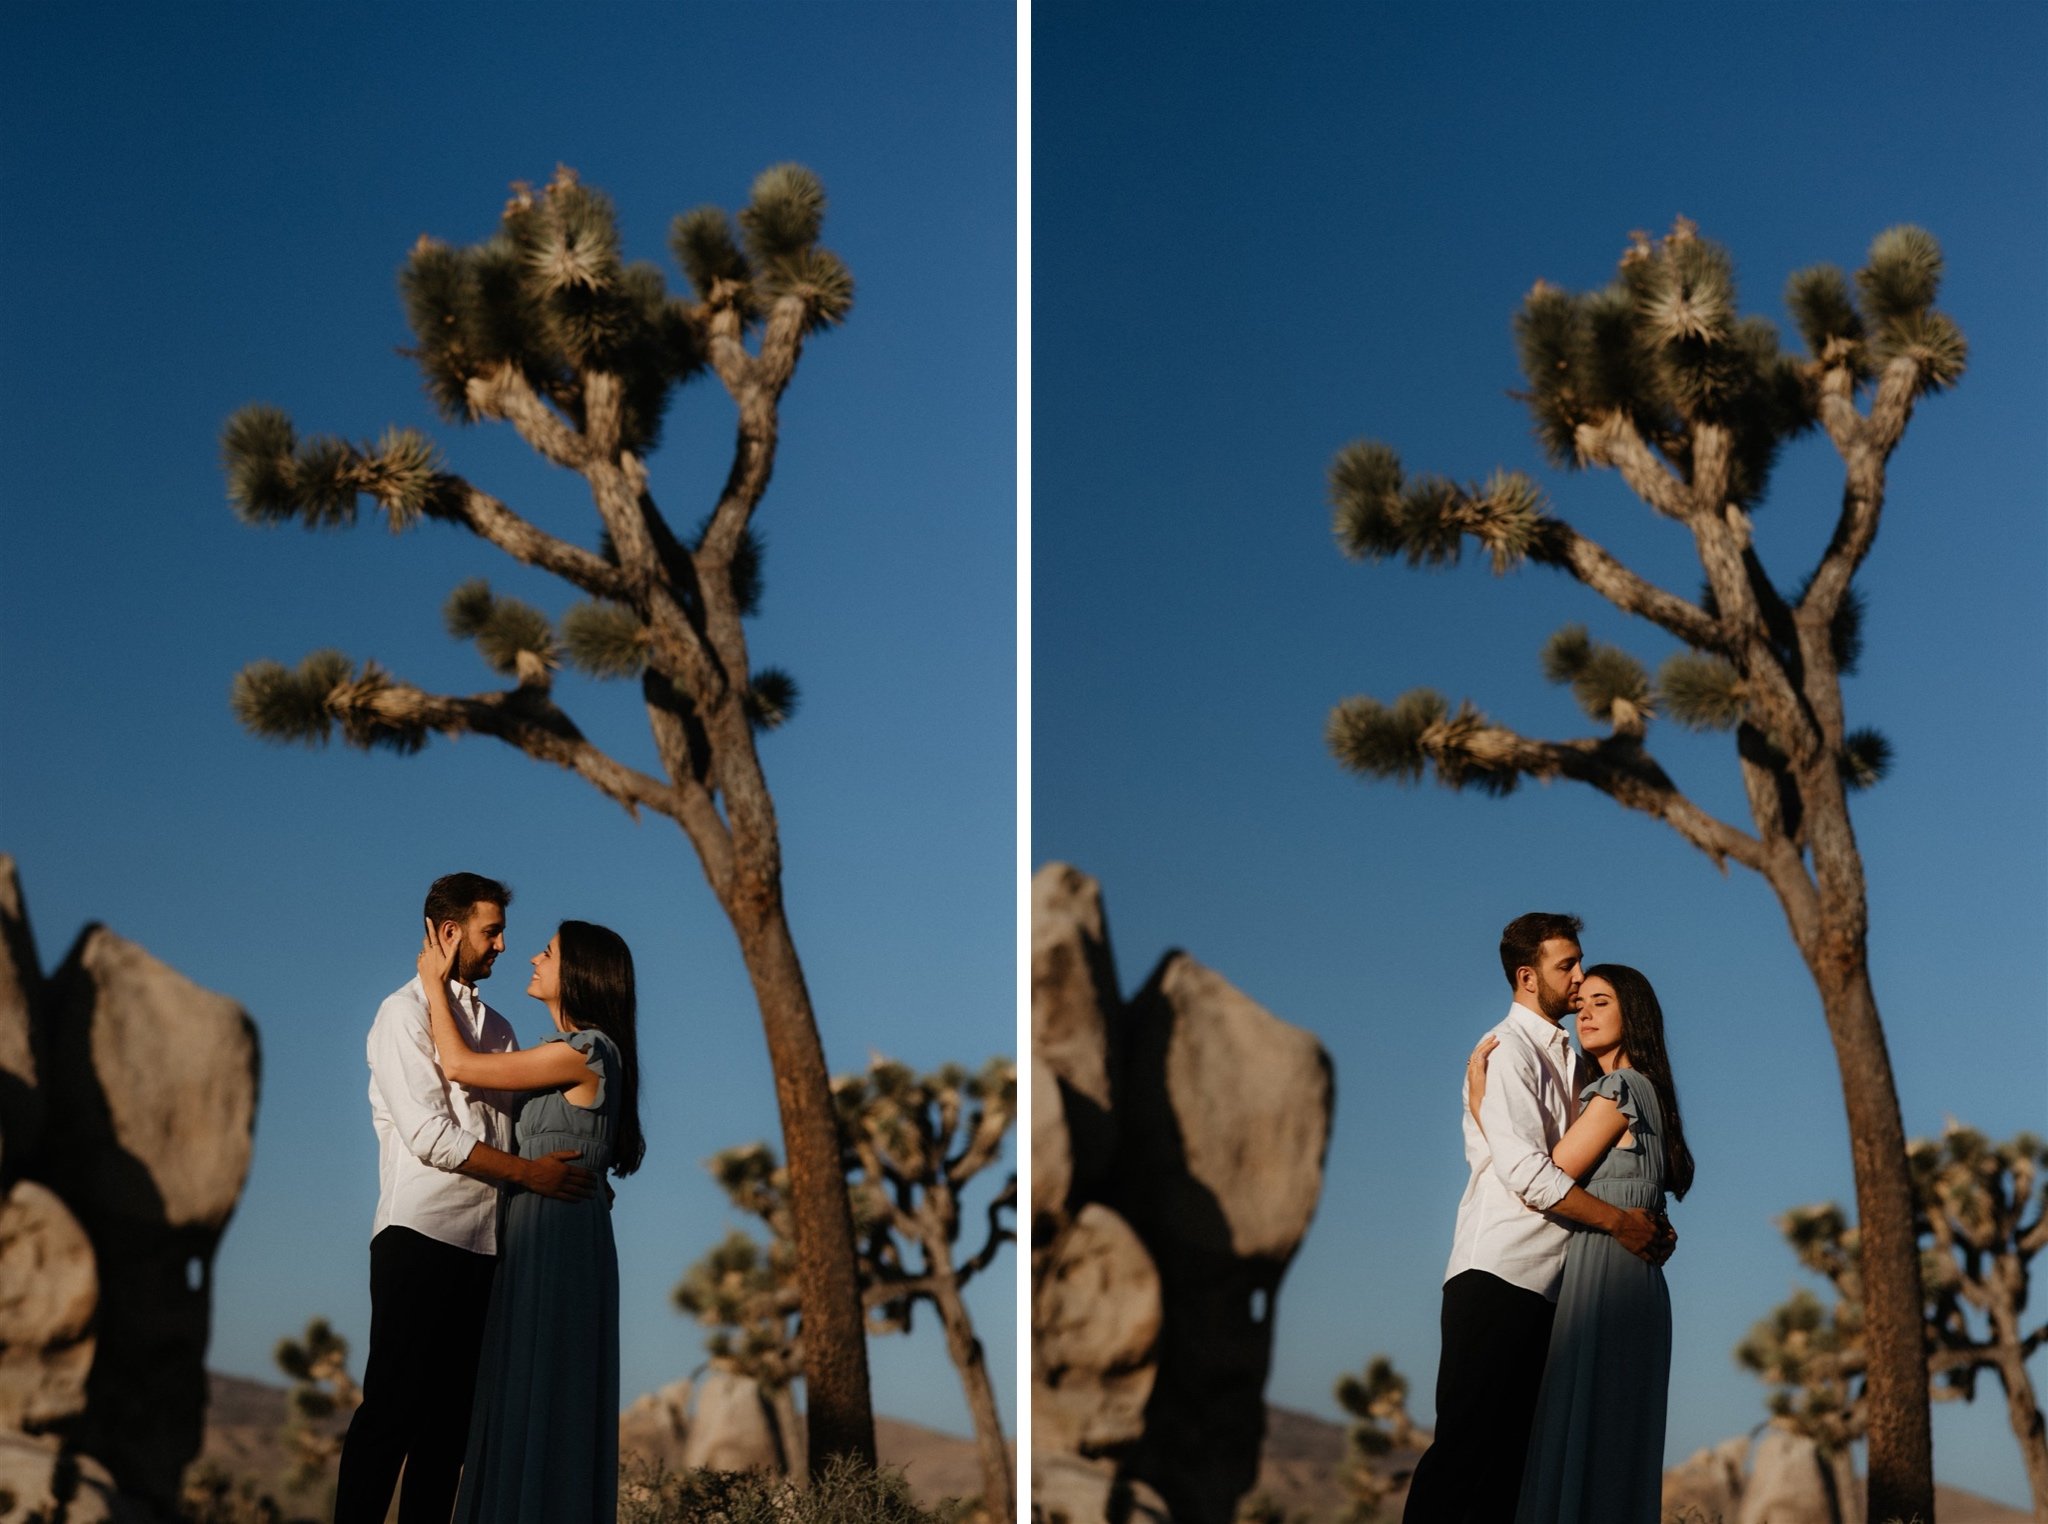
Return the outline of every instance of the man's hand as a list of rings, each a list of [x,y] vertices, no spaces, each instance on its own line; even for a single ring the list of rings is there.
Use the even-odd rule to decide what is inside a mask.
[[[1633,1254],[1654,1265],[1662,1263],[1662,1258],[1652,1251],[1659,1235],[1659,1219],[1640,1208],[1622,1209],[1620,1219],[1610,1229],[1611,1235]]]
[[[1675,1249],[1678,1237],[1666,1214],[1659,1210],[1655,1217],[1657,1232],[1644,1256],[1653,1265],[1661,1266],[1670,1258]]]
[[[572,1162],[580,1157],[578,1150],[564,1148],[529,1162],[521,1182],[525,1188],[544,1197],[571,1202],[587,1199],[595,1194],[600,1182],[599,1177]]]

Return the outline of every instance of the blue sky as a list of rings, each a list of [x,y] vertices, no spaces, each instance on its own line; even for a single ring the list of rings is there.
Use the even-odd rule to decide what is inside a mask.
[[[1351,779],[1322,747],[1324,717],[1343,696],[1430,686],[1539,736],[1584,733],[1570,694],[1542,682],[1537,655],[1551,631],[1575,619],[1655,664],[1671,645],[1559,575],[1348,564],[1332,547],[1323,476],[1334,451],[1360,435],[1393,443],[1410,469],[1479,479],[1498,465],[1534,471],[1560,513],[1646,574],[1688,594],[1700,579],[1687,539],[1606,477],[1545,470],[1520,404],[1509,318],[1538,276],[1577,290],[1604,284],[1632,228],[1661,233],[1682,213],[1733,252],[1745,309],[1781,319],[1784,278],[1820,260],[1854,269],[1877,232],[1910,221],[1937,234],[1949,260],[1942,302],[1971,340],[1971,367],[1955,391],[1923,402],[1893,463],[1884,529],[1864,573],[1868,642],[1849,711],[1893,740],[1893,776],[1855,804],[1871,891],[1872,967],[1910,1135],[1935,1135],[1951,1114],[1999,1137],[2048,1122],[2048,795],[2048,524],[2039,483],[2048,392],[2041,251],[2048,242],[2048,32],[2039,6],[1292,6],[1095,6],[1041,0],[1034,9],[1033,861],[1064,859],[1101,878],[1125,988],[1179,945],[1327,1044],[1337,1064],[1336,1122],[1320,1214],[1280,1296],[1272,1399],[1334,1417],[1331,1383],[1383,1350],[1410,1376],[1425,1421],[1436,1363],[1438,1288],[1463,1175],[1456,1116],[1461,1059],[1508,1002],[1494,955],[1500,926],[1531,907],[1583,914],[1588,955],[1642,967],[1660,991],[1699,1173],[1670,1275],[1677,1320],[1668,1454],[1674,1460],[1759,1422],[1764,1391],[1729,1354],[1753,1322],[1804,1280],[1770,1220],[1797,1202],[1853,1199],[1839,1086],[1815,994],[1767,887],[1738,869],[1725,878],[1668,830],[1583,788],[1527,786],[1509,801]],[[1815,438],[1789,450],[1756,526],[1766,564],[1793,581],[1826,543],[1841,485],[1832,448]],[[1935,1413],[1938,1475],[2015,1503],[2026,1485],[1995,1383]],[[1701,804],[1743,818],[1728,742],[1655,727],[1652,747]]]
[[[393,538],[372,518],[346,534],[245,528],[228,510],[216,450],[221,421],[250,400],[285,407],[303,430],[372,438],[391,422],[426,427],[457,467],[555,532],[592,544],[597,524],[579,483],[536,464],[508,434],[440,425],[409,362],[394,275],[419,234],[465,243],[489,236],[513,180],[544,181],[562,161],[615,199],[628,255],[664,263],[669,219],[704,201],[739,207],[756,172],[786,159],[810,165],[832,197],[825,235],[859,282],[850,321],[811,344],[784,405],[781,459],[757,523],[767,540],[767,593],[752,649],[804,685],[800,716],[762,748],[784,828],[788,903],[834,1070],[860,1069],[874,1050],[926,1067],[1014,1052],[1014,22],[1006,4],[783,5],[557,7],[553,6],[16,6],[0,26],[0,167],[12,211],[0,236],[5,561],[0,561],[0,849],[16,854],[46,966],[96,919],[253,1013],[265,1048],[254,1170],[218,1259],[214,1366],[276,1381],[271,1346],[322,1313],[363,1351],[375,1171],[362,1038],[379,999],[410,976],[420,898],[437,873],[467,867],[514,886],[506,968],[485,990],[530,1041],[547,1031],[545,1013],[522,996],[524,963],[565,915],[604,921],[628,937],[640,966],[648,1164],[618,1194],[627,1399],[699,1364],[703,1333],[666,1303],[683,1268],[734,1224],[700,1162],[721,1146],[779,1134],[758,1020],[731,936],[679,831],[655,818],[636,824],[578,780],[483,739],[434,743],[418,758],[273,747],[238,730],[227,697],[241,665],[334,645],[438,691],[479,692],[498,680],[440,625],[442,599],[470,575],[559,613],[568,591],[447,525]],[[731,405],[708,379],[677,396],[651,480],[672,521],[686,531],[709,507],[730,455]],[[872,1344],[878,1410],[964,1433],[969,1423],[941,1334],[928,1318],[916,1335]],[[654,766],[635,696],[565,675],[557,691],[591,736],[639,766]],[[1014,1257],[971,1294],[1007,1417],[1015,1368]]]

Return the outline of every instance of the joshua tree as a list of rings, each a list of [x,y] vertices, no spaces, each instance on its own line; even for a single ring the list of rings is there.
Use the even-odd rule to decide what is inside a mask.
[[[975,1427],[983,1477],[983,1510],[999,1524],[1012,1518],[1013,1473],[993,1387],[961,1292],[1015,1237],[1015,1173],[987,1206],[985,1238],[970,1259],[956,1260],[963,1187],[997,1159],[1016,1110],[1015,1065],[998,1057],[973,1076],[953,1065],[921,1078],[900,1064],[877,1058],[866,1074],[834,1082],[854,1212],[868,1330],[876,1334],[910,1332],[916,1302],[928,1299],[937,1310]],[[790,1286],[786,1176],[765,1144],[754,1144],[717,1154],[707,1164],[735,1206],[761,1220],[770,1233],[767,1246],[735,1231],[690,1269],[672,1294],[678,1307],[714,1329],[708,1346],[713,1359],[760,1381],[786,1434],[792,1431],[788,1379],[802,1366],[803,1332]]]
[[[1407,1483],[1413,1472],[1412,1452],[1405,1467],[1388,1461],[1395,1451],[1413,1452],[1421,1448],[1421,1438],[1407,1409],[1408,1382],[1385,1355],[1375,1355],[1361,1375],[1345,1375],[1336,1383],[1334,1398],[1354,1420],[1348,1433],[1347,1452],[1339,1474],[1355,1503],[1348,1517],[1353,1524],[1364,1524],[1379,1517],[1379,1510],[1389,1497]]]
[[[670,1295],[675,1306],[711,1329],[706,1349],[713,1363],[756,1382],[771,1411],[783,1465],[795,1475],[805,1470],[792,1384],[802,1372],[804,1353],[788,1203],[789,1177],[765,1142],[725,1150],[705,1163],[734,1206],[766,1222],[770,1235],[765,1246],[736,1229],[686,1271]],[[865,1238],[860,1197],[854,1196],[857,1231]]]
[[[585,478],[600,526],[595,550],[553,536],[446,466],[418,431],[392,428],[373,444],[299,436],[282,411],[253,405],[225,425],[224,456],[233,507],[248,522],[348,526],[366,496],[398,531],[426,519],[457,525],[586,594],[559,622],[474,580],[454,590],[445,618],[512,686],[466,697],[426,693],[378,666],[322,650],[292,670],[265,660],[238,675],[233,702],[243,725],[264,738],[320,744],[336,731],[355,746],[415,752],[433,735],[482,733],[577,774],[636,817],[643,808],[673,820],[688,838],[738,940],[766,1032],[789,1160],[796,1271],[806,1312],[812,1455],[873,1458],[873,1435],[851,1227],[822,1045],[783,904],[778,826],[753,734],[788,718],[797,693],[786,673],[751,666],[742,624],[760,598],[760,553],[750,525],[775,463],[779,402],[810,334],[841,321],[851,306],[852,280],[837,257],[820,247],[824,191],[807,169],[781,164],[758,177],[735,232],[722,209],[704,206],[675,219],[670,242],[695,298],[672,297],[655,265],[624,262],[611,204],[563,168],[543,190],[516,187],[494,238],[464,249],[421,238],[400,275],[425,386],[448,422],[507,421],[544,460]],[[732,397],[738,417],[730,470],[709,514],[687,539],[676,534],[651,495],[647,465],[672,390],[708,369]],[[550,678],[562,657],[596,677],[637,678],[661,772],[651,776],[599,750],[555,701]]]
[[[860,1214],[868,1224],[863,1255],[871,1286],[889,1294],[876,1310],[886,1326],[908,1333],[916,1301],[928,1298],[938,1313],[976,1430],[983,1485],[983,1510],[995,1524],[1008,1524],[1013,1515],[1012,1467],[993,1387],[961,1291],[1014,1239],[1017,1183],[1014,1171],[986,1209],[986,1233],[971,1258],[955,1262],[962,1224],[960,1194],[970,1180],[997,1160],[1016,1113],[1016,1067],[1009,1059],[996,1058],[973,1077],[953,1065],[921,1078],[901,1065],[877,1058],[861,1078],[839,1081],[836,1093],[850,1152],[858,1164],[858,1193],[873,1205]],[[915,1266],[905,1253],[915,1247]]]
[[[1577,296],[1539,280],[1515,320],[1527,401],[1546,455],[1559,468],[1611,467],[1652,510],[1690,532],[1706,580],[1697,600],[1657,587],[1548,510],[1542,491],[1521,471],[1497,471],[1481,485],[1407,474],[1390,447],[1362,440],[1341,451],[1330,469],[1337,541],[1350,557],[1455,563],[1468,536],[1502,573],[1529,561],[1557,568],[1681,644],[1653,678],[1635,658],[1569,625],[1550,640],[1543,667],[1606,733],[1561,742],[1526,737],[1423,689],[1386,704],[1356,696],[1332,711],[1326,738],[1339,763],[1360,774],[1414,781],[1430,768],[1445,785],[1507,795],[1524,777],[1573,779],[1669,826],[1724,870],[1731,860],[1761,875],[1776,894],[1819,993],[1844,1091],[1868,1286],[1870,1516],[1933,1518],[1931,1451],[1911,1196],[1900,1111],[1867,960],[1867,899],[1847,796],[1884,774],[1890,747],[1875,731],[1847,728],[1840,681],[1858,658],[1861,603],[1852,583],[1878,531],[1888,463],[1920,398],[1960,377],[1967,348],[1954,322],[1934,309],[1942,256],[1930,234],[1903,226],[1879,235],[1853,284],[1831,265],[1792,275],[1785,297],[1807,347],[1805,358],[1783,354],[1769,319],[1738,316],[1730,258],[1683,219],[1662,241],[1636,235],[1609,287]],[[1845,482],[1830,543],[1801,581],[1782,585],[1767,575],[1751,532],[1779,446],[1818,423],[1843,459]],[[1753,827],[1718,819],[1682,792],[1647,749],[1647,726],[1660,709],[1687,728],[1731,731]]]
[[[1999,1379],[2026,1466],[2036,1519],[2048,1521],[2048,1435],[2025,1361],[2048,1339],[2048,1319],[2024,1328],[2032,1259],[2048,1241],[2048,1188],[2040,1188],[2048,1155],[2040,1140],[2026,1133],[1995,1147],[1974,1131],[1951,1123],[1940,1141],[1916,1140],[1909,1150],[1917,1206],[1928,1367],[1935,1399],[1974,1400],[1978,1375],[1988,1369]],[[1758,1323],[1736,1352],[1738,1362],[1778,1388],[1769,1397],[1773,1415],[1816,1442],[1846,1476],[1848,1445],[1867,1431],[1869,1406],[1866,1390],[1860,1236],[1837,1205],[1831,1204],[1796,1209],[1777,1220],[1801,1264],[1829,1281],[1837,1298],[1831,1308],[1803,1289]]]
[[[342,1449],[342,1436],[330,1427],[321,1427],[326,1420],[351,1414],[363,1399],[360,1389],[348,1374],[348,1345],[324,1318],[311,1318],[301,1339],[281,1339],[274,1352],[275,1364],[294,1381],[289,1398],[291,1415],[286,1428],[286,1439],[294,1457],[287,1481],[293,1489],[303,1489],[324,1478]]]

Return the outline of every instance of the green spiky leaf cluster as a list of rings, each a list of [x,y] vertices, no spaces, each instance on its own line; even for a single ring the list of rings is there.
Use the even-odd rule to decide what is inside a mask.
[[[593,600],[576,604],[564,613],[561,623],[562,650],[569,663],[587,675],[601,679],[639,676],[647,664],[647,627],[630,609],[618,604]]]
[[[433,444],[415,430],[391,428],[374,444],[357,445],[329,435],[300,440],[288,416],[276,408],[253,404],[232,415],[222,431],[222,457],[232,508],[245,523],[270,524],[296,519],[309,528],[347,527],[355,522],[360,497],[369,496],[384,511],[394,532],[408,527],[424,515],[446,513],[448,484]]]
[[[443,607],[445,625],[452,637],[472,641],[491,668],[502,675],[523,675],[522,668],[552,669],[558,665],[561,652],[546,614],[523,601],[494,594],[485,578],[467,579],[452,592]],[[522,654],[530,659],[522,665]]]
[[[1780,353],[1776,329],[1767,319],[1740,316],[1733,267],[1726,253],[1681,219],[1669,236],[1654,243],[1639,235],[1608,287],[1580,295],[1538,281],[1514,321],[1517,344],[1538,439],[1553,463],[1571,470],[1584,464],[1577,431],[1615,415],[1625,419],[1683,470],[1689,466],[1682,443],[1689,423],[1710,422],[1729,426],[1733,437],[1730,490],[1733,500],[1752,507],[1762,500],[1777,453],[1784,442],[1813,425],[1817,394],[1801,363]]]
[[[708,1161],[706,1167],[736,1209],[771,1222],[781,1221],[787,1209],[789,1183],[787,1173],[767,1143],[758,1142],[721,1151]]]
[[[1846,735],[1839,762],[1842,776],[1852,789],[1861,790],[1874,786],[1886,776],[1891,766],[1893,754],[1890,742],[1878,730],[1863,728]]]
[[[323,650],[310,653],[295,669],[267,660],[252,663],[235,677],[230,703],[242,727],[267,740],[316,746],[326,743],[338,726],[346,743],[364,749],[384,748],[407,754],[420,750],[428,734],[423,724],[378,705],[378,696],[391,685],[389,677],[372,661],[359,668],[341,651]]]
[[[1845,1362],[1860,1338],[1861,1328],[1847,1326],[1839,1319],[1845,1308],[1828,1309],[1810,1292],[1803,1289],[1756,1324],[1734,1351],[1738,1364],[1775,1388],[1766,1399],[1769,1411],[1830,1453],[1853,1440],[1861,1426],[1859,1383]]]
[[[237,675],[230,701],[240,723],[253,733],[275,741],[319,745],[329,740],[336,717],[329,704],[330,696],[354,677],[355,665],[343,652],[329,649],[309,653],[294,670],[270,660],[254,662]]]
[[[772,1298],[781,1288],[781,1280],[768,1252],[745,1233],[734,1229],[699,1261],[672,1290],[671,1300],[678,1309],[708,1322],[736,1325],[752,1320],[764,1298]]]
[[[1411,565],[1449,566],[1459,561],[1464,536],[1471,535],[1486,550],[1496,574],[1515,568],[1536,548],[1549,525],[1541,491],[1521,472],[1497,471],[1482,485],[1462,487],[1442,477],[1405,478],[1397,454],[1378,441],[1357,441],[1340,451],[1330,470],[1329,487],[1334,533],[1341,550],[1350,558],[1376,560],[1401,553]]]
[[[563,168],[541,189],[517,186],[491,239],[464,249],[423,237],[410,254],[399,279],[418,358],[435,404],[450,421],[469,422],[480,416],[471,386],[507,369],[580,425],[580,373],[595,370],[618,375],[622,389],[622,444],[641,452],[656,444],[672,389],[703,370],[712,303],[731,303],[751,321],[784,294],[801,298],[808,329],[841,321],[852,303],[852,279],[838,258],[818,246],[825,196],[814,175],[785,164],[763,172],[741,217],[754,258],[742,253],[723,210],[704,206],[675,219],[670,248],[696,294],[695,302],[672,294],[655,264],[625,261],[616,214],[608,198]]]
[[[1696,731],[1721,731],[1731,729],[1742,720],[1748,700],[1740,675],[1730,663],[1718,657],[1683,651],[1668,658],[1657,674],[1657,693],[1663,711],[1679,724]]]
[[[1345,699],[1334,709],[1326,727],[1326,744],[1340,765],[1356,773],[1408,783],[1418,781],[1433,761],[1439,781],[1452,788],[1472,787],[1499,797],[1513,792],[1520,780],[1516,769],[1474,744],[1477,735],[1488,728],[1485,716],[1465,701],[1453,712],[1445,698],[1431,690],[1417,688],[1387,706],[1365,695]]]
[[[827,199],[815,174],[799,165],[779,164],[761,172],[752,186],[749,203],[738,214],[739,238],[723,209],[706,205],[676,217],[671,229],[670,248],[701,302],[709,302],[722,293],[751,315],[758,315],[779,298],[792,295],[803,301],[805,329],[813,331],[838,324],[851,309],[854,295],[852,275],[837,256],[819,245]]]
[[[1639,733],[1654,709],[1654,697],[1647,672],[1637,660],[1617,647],[1594,643],[1583,625],[1571,624],[1556,632],[1546,646],[1542,658],[1544,674],[1552,683],[1569,684],[1580,707],[1594,721],[1612,726],[1615,730]]]
[[[316,1317],[309,1320],[306,1330],[298,1339],[284,1338],[274,1348],[274,1361],[281,1371],[298,1382],[319,1382],[329,1380],[337,1369],[344,1369],[349,1345],[325,1318]]]
[[[608,200],[564,170],[538,193],[522,185],[505,207],[498,233],[481,244],[461,249],[424,237],[412,250],[399,282],[429,394],[444,417],[460,424],[481,416],[469,388],[506,368],[580,424],[579,371],[595,369],[617,374],[622,385],[621,443],[642,451],[656,444],[671,389],[702,369],[704,340],[701,319],[687,304],[671,298],[656,266],[622,261],[615,214]]]
[[[1895,358],[1906,357],[1918,364],[1920,386],[1937,392],[1955,383],[1967,365],[1968,347],[1954,321],[1934,308],[1944,267],[1939,242],[1922,228],[1902,224],[1877,235],[1852,283],[1838,268],[1823,264],[1797,272],[1787,284],[1786,301],[1810,354],[1819,361],[1847,364],[1858,380],[1867,380]]]
[[[749,721],[757,730],[772,731],[780,728],[794,717],[800,700],[800,691],[795,679],[784,670],[776,667],[765,667],[753,672],[743,700]]]

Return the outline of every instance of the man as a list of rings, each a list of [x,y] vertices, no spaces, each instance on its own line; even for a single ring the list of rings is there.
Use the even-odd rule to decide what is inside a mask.
[[[1574,1052],[1560,1022],[1575,1009],[1582,973],[1578,917],[1533,912],[1510,923],[1501,936],[1501,962],[1514,994],[1508,1015],[1495,1029],[1479,1123],[1459,1100],[1470,1176],[1459,1209],[1443,1292],[1435,1438],[1415,1469],[1403,1524],[1508,1524],[1513,1516],[1569,1238],[1573,1223],[1610,1234],[1637,1255],[1658,1264],[1671,1252],[1670,1231],[1644,1210],[1616,1208],[1581,1189],[1551,1160],[1550,1151],[1578,1113]]]
[[[448,1082],[440,1069],[421,982],[417,976],[382,1002],[368,1035],[369,1097],[379,1148],[380,1189],[371,1245],[371,1327],[361,1403],[351,1421],[340,1460],[334,1524],[382,1524],[403,1465],[399,1524],[448,1524],[460,1473],[495,1259],[499,1187],[515,1186],[568,1201],[588,1197],[598,1184],[589,1172],[569,1165],[574,1149],[527,1161],[512,1153],[512,1099]],[[501,952],[510,889],[478,874],[456,873],[434,881],[423,905],[428,932],[453,924],[463,932],[450,984],[453,1008],[477,1051],[508,1052],[518,1047],[510,1026],[475,991]]]

